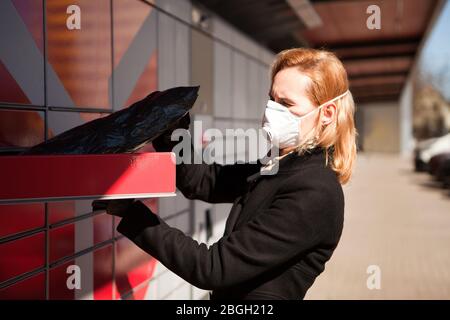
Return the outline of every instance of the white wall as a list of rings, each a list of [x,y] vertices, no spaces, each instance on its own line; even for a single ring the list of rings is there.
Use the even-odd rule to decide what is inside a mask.
[[[358,133],[363,136],[363,147],[365,152],[384,152],[397,153],[400,149],[400,131],[399,106],[398,102],[380,102],[378,103],[372,103],[360,104],[358,107],[360,120],[363,122],[362,131]]]
[[[411,157],[413,153],[415,142],[413,135],[413,119],[412,121],[413,113],[413,86],[412,79],[411,75],[405,84],[399,101],[400,115],[400,152],[402,156],[407,157]]]

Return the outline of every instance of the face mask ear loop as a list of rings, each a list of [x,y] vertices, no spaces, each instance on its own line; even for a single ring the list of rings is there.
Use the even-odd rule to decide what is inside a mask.
[[[340,95],[324,103],[317,108],[319,108],[323,107],[325,105],[333,102],[343,97],[349,93],[349,90],[347,90],[347,91]]]
[[[347,91],[340,95],[322,104],[315,109],[305,115],[296,118],[300,121],[305,118],[309,116],[319,110],[324,106],[337,100],[343,97],[349,93],[349,90],[347,90]]]
[[[317,109],[319,109],[326,105],[335,101],[345,96],[349,93],[349,90],[346,91],[342,94],[324,103],[320,105]],[[322,125],[323,127],[323,124]]]

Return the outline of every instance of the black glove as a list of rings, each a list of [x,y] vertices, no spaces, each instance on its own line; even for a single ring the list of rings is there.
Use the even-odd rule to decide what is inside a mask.
[[[97,211],[99,210],[106,211],[106,213],[120,217],[124,217],[131,206],[135,200],[136,199],[116,199],[112,200],[94,200],[92,203],[92,207],[93,211]]]
[[[187,114],[177,121],[168,129],[152,141],[152,144],[155,150],[159,152],[171,152],[174,146],[180,142],[178,141],[172,141],[171,136],[173,131],[179,128],[189,130],[190,120],[190,116],[189,111]]]

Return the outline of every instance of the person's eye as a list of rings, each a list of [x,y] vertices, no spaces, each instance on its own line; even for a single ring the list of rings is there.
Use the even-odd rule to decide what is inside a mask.
[[[289,108],[290,107],[291,107],[295,106],[293,103],[285,101],[286,100],[282,100],[281,102],[280,100],[280,104],[281,104]]]

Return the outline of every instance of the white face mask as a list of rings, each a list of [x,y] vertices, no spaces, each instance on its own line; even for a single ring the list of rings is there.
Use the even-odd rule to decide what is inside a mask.
[[[309,116],[326,105],[345,96],[349,91],[346,92],[326,102],[315,109],[302,116],[297,116],[290,112],[288,108],[272,100],[268,100],[267,106],[265,111],[263,123],[263,130],[265,130],[272,144],[279,149],[296,146],[299,144],[301,135],[300,129],[301,127],[301,120]]]

